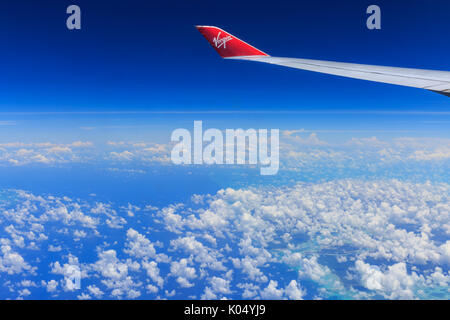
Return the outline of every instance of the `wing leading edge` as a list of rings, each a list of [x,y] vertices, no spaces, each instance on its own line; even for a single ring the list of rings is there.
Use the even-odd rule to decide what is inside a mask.
[[[442,71],[379,66],[316,60],[276,57],[270,56],[219,28],[208,26],[197,26],[197,28],[204,36],[213,47],[223,58],[239,60],[255,61],[322,73],[345,77],[391,84],[419,88],[433,91],[450,97],[450,71]]]

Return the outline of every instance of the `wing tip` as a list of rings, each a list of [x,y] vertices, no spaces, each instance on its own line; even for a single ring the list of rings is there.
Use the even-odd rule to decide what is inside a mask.
[[[431,91],[445,96],[450,97],[450,91],[443,91],[429,90]]]
[[[214,26],[199,25],[195,25],[196,29],[201,33],[210,44],[219,54],[223,58],[228,58],[248,56],[270,56],[262,51],[232,35],[226,31],[218,27]]]

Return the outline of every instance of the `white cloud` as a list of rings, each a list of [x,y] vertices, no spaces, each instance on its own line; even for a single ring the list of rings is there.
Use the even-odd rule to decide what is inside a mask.
[[[216,300],[217,298],[217,296],[210,287],[206,287],[203,294],[202,293],[201,300]]]
[[[92,147],[94,144],[92,142],[88,141],[82,142],[84,141],[76,141],[70,144],[72,145],[70,146],[75,147]]]
[[[450,159],[450,147],[439,147],[433,150],[417,150],[409,157],[412,159],[420,161],[444,160]]]
[[[278,300],[283,298],[283,293],[284,295],[283,289],[277,289],[278,283],[279,282],[272,280],[271,279],[268,285],[268,286],[261,291],[261,298],[267,300]]]
[[[100,299],[103,295],[104,294],[97,286],[93,285],[89,285],[87,288],[90,294],[91,294],[97,298]]]
[[[156,294],[159,290],[159,288],[153,285],[149,284],[146,287],[147,291],[152,294]]]
[[[0,153],[0,163],[8,164],[17,166],[35,163],[50,165],[61,163],[82,162],[89,158],[84,152],[84,150],[78,150],[75,153],[72,148],[82,149],[83,148],[93,146],[92,142],[87,142],[78,141],[71,143],[58,143],[45,142],[35,143],[13,142],[0,144],[0,150],[3,149],[3,153]]]
[[[215,276],[211,278],[209,282],[210,282],[212,290],[216,293],[225,294],[231,294],[232,292],[230,288],[230,280],[228,280],[218,277]]]
[[[91,296],[85,293],[83,293],[77,296],[78,301],[79,300],[90,300],[91,298]]]
[[[148,276],[161,288],[163,287],[164,280],[160,275],[160,271],[158,267],[156,262],[154,261],[146,262],[148,261],[144,261],[142,262],[142,266],[146,271]]]
[[[175,250],[182,250],[187,253],[193,256],[196,262],[200,263],[200,267],[204,268],[207,267],[213,270],[220,271],[224,271],[226,270],[222,262],[217,259],[223,257],[215,251],[210,249],[194,238],[196,237],[183,237],[171,241],[170,243],[172,248]]]
[[[348,298],[381,298],[397,299],[438,297],[449,284],[450,246],[450,185],[443,183],[345,179],[316,183],[299,183],[291,186],[236,189],[227,188],[212,195],[202,195],[202,202],[169,205],[154,212],[141,211],[155,219],[147,221],[145,226],[133,220],[133,228],[115,230],[113,239],[104,231],[111,220],[120,218],[113,204],[90,203],[65,197],[41,196],[19,191],[0,198],[0,224],[5,233],[0,241],[0,271],[5,275],[32,274],[39,260],[28,258],[27,253],[32,247],[53,252],[49,256],[65,257],[70,244],[54,238],[52,232],[57,232],[57,236],[73,239],[74,232],[85,235],[72,249],[87,254],[94,248],[86,243],[86,239],[97,241],[97,261],[82,264],[74,255],[68,254],[66,262],[55,261],[51,265],[52,273],[67,276],[71,265],[81,269],[86,292],[66,292],[84,298],[136,298],[149,294],[157,298],[184,297],[188,292],[204,299],[236,298],[253,299],[290,299],[343,297]],[[64,288],[64,281],[56,279],[57,285],[51,295],[56,297]],[[306,292],[302,285],[305,281],[316,283]],[[17,284],[7,284],[16,293],[24,287]],[[49,281],[41,285],[52,290],[53,282]],[[180,286],[179,292],[169,291]],[[52,229],[56,221],[58,229]]]
[[[194,284],[189,281],[197,278],[197,276],[195,268],[189,266],[190,262],[186,259],[183,258],[178,261],[172,261],[171,265],[170,266],[170,275],[176,278],[176,280],[181,287],[185,288],[192,287]]]
[[[389,299],[414,299],[415,295],[413,289],[417,282],[421,280],[417,274],[413,272],[408,274],[405,263],[398,263],[388,267],[384,273],[378,266],[372,266],[358,259],[355,264],[355,268],[361,278],[361,282],[363,286],[380,294]]]
[[[31,267],[24,259],[19,253],[15,252],[5,239],[0,239],[2,243],[0,249],[1,252],[0,257],[0,272],[5,272],[10,275],[14,274],[18,274],[27,271],[32,271]]]
[[[47,292],[48,292],[52,293],[56,291],[58,284],[58,282],[54,280],[51,280],[47,282],[46,287]]]
[[[123,251],[134,257],[141,258],[156,258],[156,251],[153,244],[144,236],[135,230],[131,228],[127,232],[127,241],[125,247],[127,248]]]
[[[121,280],[127,277],[128,273],[128,264],[120,262],[116,255],[116,250],[106,250],[98,253],[99,260],[93,265],[94,270],[100,273],[103,277],[108,278],[115,280]]]
[[[111,158],[115,160],[124,161],[128,161],[132,160],[133,156],[134,156],[133,153],[130,152],[126,150],[125,151],[119,152],[115,152],[115,151],[110,153]]]
[[[329,268],[325,266],[320,265],[317,260],[319,256],[315,255],[310,258],[305,258],[301,259],[299,266],[299,277],[305,279],[311,279],[315,281],[318,281],[322,278],[326,276],[331,272]]]
[[[285,293],[288,298],[288,299],[295,300],[302,300],[304,295],[305,295],[305,290],[303,290],[296,280],[291,280],[291,281],[285,289]]]
[[[25,289],[19,291],[19,296],[24,297],[31,295],[31,291],[29,289],[25,288]]]
[[[429,264],[449,264],[449,245],[433,235],[436,234],[450,234],[450,186],[446,184],[412,183],[395,180],[362,181],[349,179],[315,184],[300,184],[287,188],[253,189],[241,190],[225,189],[208,198],[207,205],[196,211],[184,206],[163,208],[160,212],[166,225],[173,227],[172,221],[176,221],[176,232],[191,232],[200,236],[206,233],[237,240],[233,240],[239,251],[229,258],[234,267],[255,282],[268,282],[264,266],[273,263],[285,263],[296,270],[300,278],[314,281],[326,288],[318,294],[322,296],[337,294],[357,297],[364,294],[344,284],[347,280],[337,275],[329,266],[319,263],[319,257],[323,254],[333,254],[342,263],[355,260],[376,259],[384,266],[387,260],[394,265],[406,262],[424,268]],[[171,246],[189,253],[200,266],[202,261],[196,259],[209,249],[192,236],[173,239]],[[264,293],[279,295],[277,290],[284,290],[288,287],[294,298],[293,286],[285,284],[280,288],[271,283]],[[415,297],[420,295],[417,288],[409,292],[386,294],[386,297],[405,297],[412,292]],[[269,248],[274,244],[284,253],[277,259]],[[299,235],[306,240],[297,243],[291,239]],[[245,296],[250,297],[255,290],[246,289]]]
[[[140,268],[139,264],[130,260],[122,261],[118,259],[116,251],[111,249],[111,250],[98,251],[98,260],[93,264],[88,267],[105,278],[101,281],[107,288],[111,290],[111,295],[116,298],[126,297],[130,299],[134,299],[140,296],[141,292],[137,288],[141,286],[141,283],[134,281],[132,277],[129,275],[129,271],[136,271]]]
[[[59,252],[63,249],[62,248],[61,246],[57,246],[49,245],[48,250],[50,252]]]

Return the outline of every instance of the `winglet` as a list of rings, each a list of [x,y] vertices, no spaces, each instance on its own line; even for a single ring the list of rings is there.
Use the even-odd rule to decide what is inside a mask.
[[[219,54],[223,58],[230,58],[246,56],[269,56],[265,53],[252,46],[221,29],[217,27],[211,26],[195,26],[199,31],[206,39],[210,44]]]

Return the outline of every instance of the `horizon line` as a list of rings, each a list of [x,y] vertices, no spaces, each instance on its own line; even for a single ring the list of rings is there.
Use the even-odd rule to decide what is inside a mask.
[[[418,115],[450,115],[450,111],[414,111],[392,110],[367,110],[363,111],[355,110],[169,110],[165,111],[163,110],[156,110],[152,111],[148,110],[125,110],[103,111],[95,110],[93,111],[3,111],[5,112],[0,111],[0,115],[54,115],[77,114],[83,115],[96,114],[175,114],[395,114]]]

